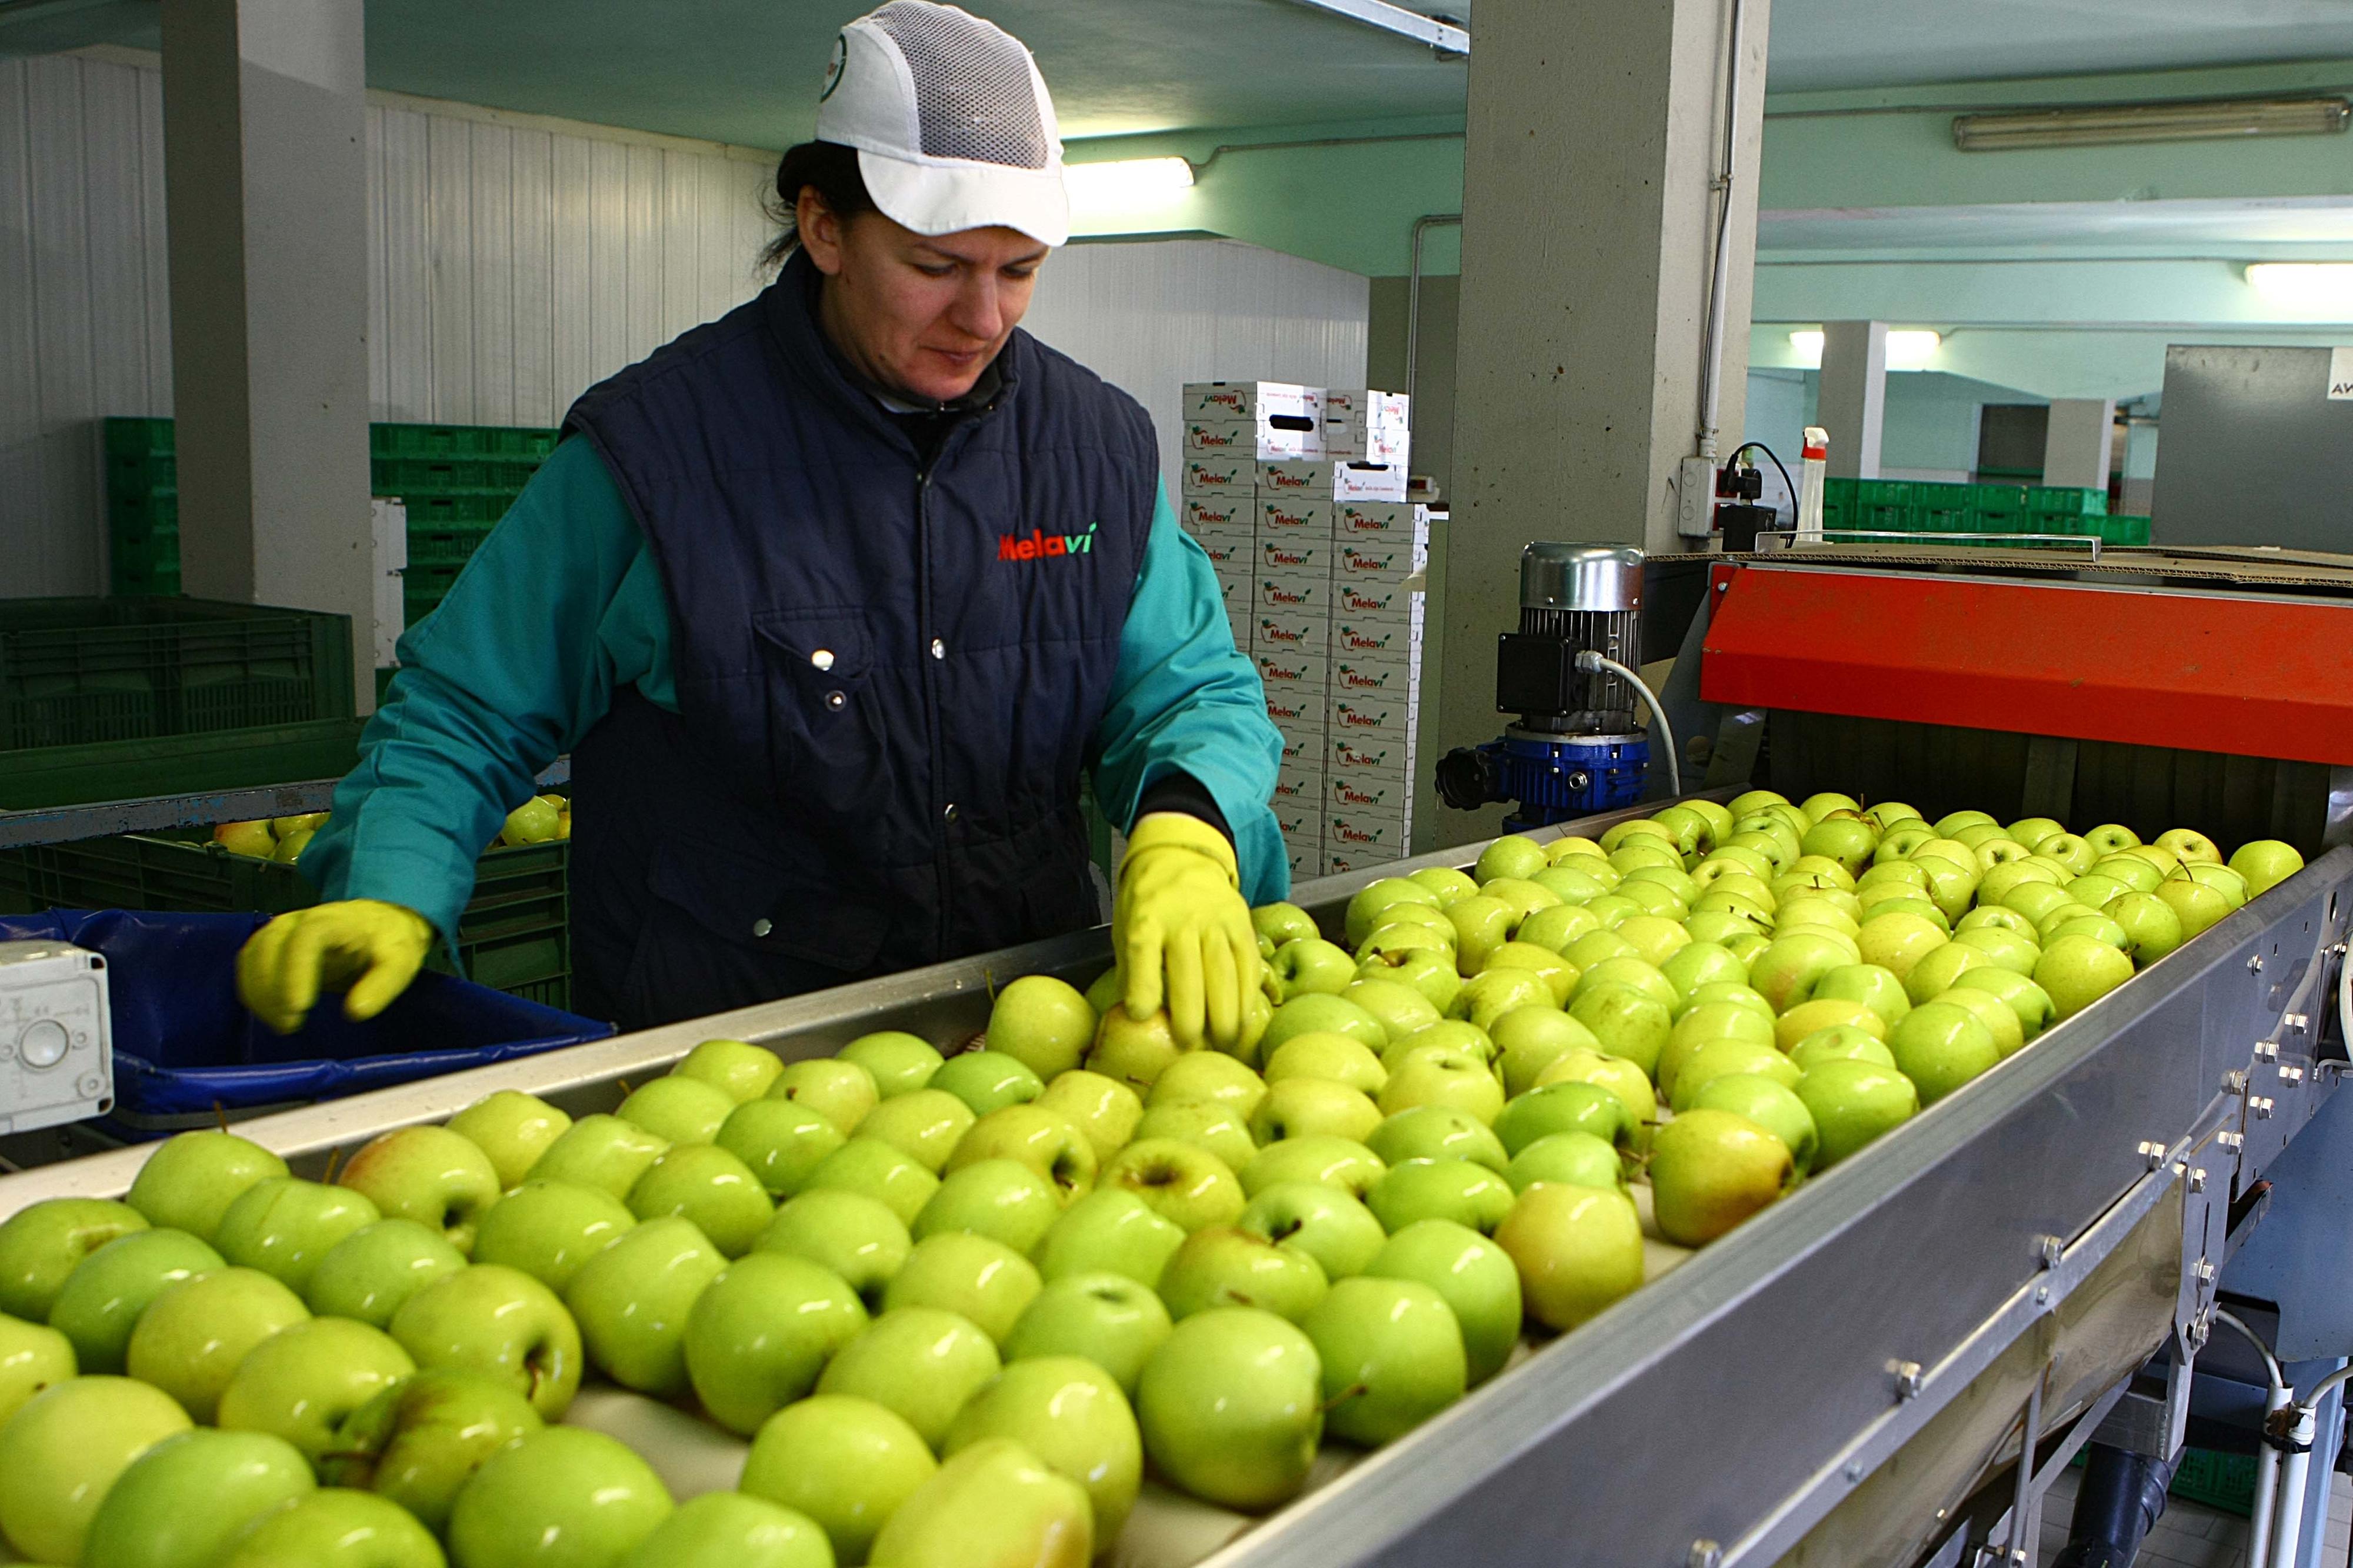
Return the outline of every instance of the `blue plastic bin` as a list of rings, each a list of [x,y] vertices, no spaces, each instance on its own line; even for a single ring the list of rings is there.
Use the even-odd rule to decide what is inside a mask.
[[[324,998],[302,1030],[281,1037],[264,1026],[237,999],[234,976],[237,951],[269,917],[252,914],[53,910],[44,914],[0,919],[0,940],[64,940],[100,953],[109,962],[117,1100],[110,1121],[134,1135],[155,1135],[230,1116],[344,1096],[607,1037],[613,1027],[449,976],[426,972],[384,1015],[360,1025],[344,1018],[334,997]]]

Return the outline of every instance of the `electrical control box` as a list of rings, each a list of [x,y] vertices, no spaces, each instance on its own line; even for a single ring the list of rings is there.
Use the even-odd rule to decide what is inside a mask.
[[[105,959],[78,946],[57,941],[0,942],[0,1133],[28,1131],[105,1114],[113,1105],[109,987]]]

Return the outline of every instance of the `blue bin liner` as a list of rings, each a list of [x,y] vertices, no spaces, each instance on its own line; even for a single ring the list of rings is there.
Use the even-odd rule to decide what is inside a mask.
[[[253,914],[54,910],[39,915],[0,919],[0,940],[62,940],[100,953],[109,963],[118,1112],[156,1117],[336,1098],[607,1037],[613,1027],[446,975],[425,972],[386,1011],[364,1024],[344,1018],[336,997],[324,998],[304,1027],[290,1037],[274,1034],[244,1007],[235,993],[235,959],[244,942],[269,917]]]

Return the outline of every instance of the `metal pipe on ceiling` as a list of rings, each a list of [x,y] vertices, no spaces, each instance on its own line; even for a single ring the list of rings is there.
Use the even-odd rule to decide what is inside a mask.
[[[1352,20],[1430,46],[1442,57],[1467,58],[1471,39],[1466,28],[1448,19],[1423,14],[1384,0],[1292,0],[1296,4]]]
[[[1462,217],[1460,213],[1426,215],[1415,220],[1411,231],[1409,284],[1409,310],[1405,387],[1409,407],[1417,393],[1419,322],[1422,273],[1422,250],[1425,235],[1430,227],[1461,225]]]

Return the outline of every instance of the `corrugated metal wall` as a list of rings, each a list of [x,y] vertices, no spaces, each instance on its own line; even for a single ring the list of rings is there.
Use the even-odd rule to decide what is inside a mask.
[[[770,154],[596,131],[585,134],[388,99],[370,105],[371,389],[375,419],[552,426],[578,391],[755,290],[754,259],[769,231],[758,202],[774,171]],[[172,413],[160,72],[153,67],[73,55],[0,60],[0,597],[101,592],[105,570],[96,421],[104,416]],[[1368,283],[1358,276],[1229,241],[1076,245],[1052,260],[1029,321],[1040,336],[1137,395],[1153,413],[1173,479],[1179,384],[1189,379],[1266,377],[1348,385],[1364,380]]]

